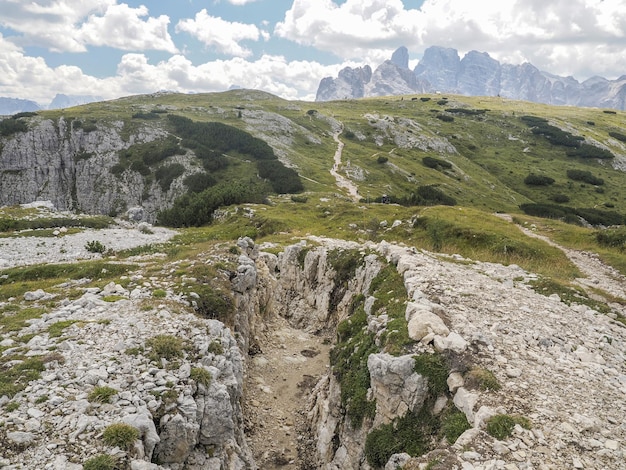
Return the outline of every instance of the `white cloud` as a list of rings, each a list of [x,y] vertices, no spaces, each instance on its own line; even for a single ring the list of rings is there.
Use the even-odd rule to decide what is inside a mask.
[[[386,59],[391,51],[401,45],[408,45],[419,35],[420,15],[419,10],[405,10],[402,0],[348,0],[339,6],[331,0],[294,0],[291,9],[286,12],[284,21],[277,23],[274,31],[277,36],[333,53],[343,59],[378,58]]]
[[[235,22],[226,21],[220,18],[209,15],[205,8],[196,14],[195,19],[191,19],[181,20],[176,26],[176,32],[184,31],[190,34],[207,46],[213,48],[221,53],[238,57],[248,57],[253,53],[249,50],[238,43],[244,40],[258,41],[260,37],[267,38],[267,34],[254,25]]]
[[[125,4],[109,6],[105,13],[101,16],[94,14],[89,16],[87,22],[82,25],[76,35],[84,44],[113,47],[122,50],[160,50],[176,54],[177,50],[168,31],[169,17],[162,15],[157,18],[149,17],[145,20],[141,18],[148,16],[148,10],[144,5],[137,8],[131,8]]]
[[[84,74],[80,68],[65,65],[54,68],[49,67],[43,58],[26,56],[20,48],[7,41],[0,34],[0,74],[3,78],[0,82],[0,96],[30,99],[42,104],[47,104],[56,93],[77,94],[94,94],[96,89],[99,95],[101,89],[107,88],[114,93],[114,87],[104,86],[108,80],[100,80]],[[120,93],[121,89],[116,92]]]
[[[217,60],[195,66],[186,58],[178,54],[169,59],[152,66],[142,54],[126,54],[118,67],[117,79],[123,89],[130,89],[134,93],[144,93],[162,89],[184,92],[208,92],[223,91],[234,85],[246,88],[263,90],[287,99],[301,99],[314,100],[320,77],[336,75],[343,66],[355,64],[340,64],[332,66],[324,66],[316,62],[304,61],[287,61],[284,57],[265,55],[254,61],[248,61],[242,58],[234,58],[227,60]]]
[[[107,46],[125,50],[161,50],[174,53],[176,48],[167,30],[170,19],[166,16],[143,18],[149,15],[146,7],[132,8],[123,3],[118,5],[116,0],[83,0],[79,2],[71,0],[42,0],[35,2],[16,0],[0,0],[0,24],[20,34],[11,37],[11,41],[23,46],[39,46],[55,52],[85,52],[87,45]]]
[[[319,80],[326,76],[335,76],[343,66],[357,66],[353,63],[347,63],[325,66],[313,61],[289,61],[281,56],[265,55],[254,61],[236,57],[228,60],[219,60],[196,65],[182,55],[172,55],[169,59],[152,64],[145,55],[138,53],[126,53],[119,62],[115,75],[103,78],[87,75],[79,67],[69,66],[49,67],[43,58],[26,56],[23,51],[0,35],[0,76],[4,77],[0,83],[0,96],[32,99],[44,105],[50,102],[56,93],[75,94],[97,94],[107,99],[136,94],[150,93],[160,90],[169,90],[181,92],[214,92],[223,91],[235,85],[245,88],[260,89],[287,99],[299,99],[314,100]]]
[[[504,1],[482,0],[426,0],[420,10],[407,8],[400,0],[348,0],[340,5],[331,0],[294,0],[283,20],[277,24],[274,31],[277,36],[333,53],[344,59],[362,58],[374,66],[388,58],[395,48],[405,44],[412,54],[419,54],[427,46],[438,45],[456,48],[462,53],[472,50],[484,51],[501,61],[516,63],[526,60],[542,69],[556,73],[571,74],[584,78],[593,72],[615,77],[624,73],[618,65],[626,63],[626,7],[624,0],[518,0]]]

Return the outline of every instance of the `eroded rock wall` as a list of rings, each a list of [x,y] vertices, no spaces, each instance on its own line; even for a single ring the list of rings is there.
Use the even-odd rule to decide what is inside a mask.
[[[88,132],[63,118],[56,120],[31,120],[28,131],[19,133],[0,139],[0,205],[13,205],[42,200],[51,201],[58,210],[80,211],[92,214],[120,214],[132,207],[142,206],[145,214],[144,220],[153,222],[159,209],[169,206],[184,190],[182,183],[176,180],[169,190],[164,192],[156,181],[147,182],[139,172],[128,170],[116,176],[109,170],[120,161],[118,153],[136,143],[149,142],[166,136],[163,130],[146,126],[133,133],[127,138],[123,138],[124,122],[100,122],[95,130]],[[171,159],[184,165],[190,157],[176,156]]]

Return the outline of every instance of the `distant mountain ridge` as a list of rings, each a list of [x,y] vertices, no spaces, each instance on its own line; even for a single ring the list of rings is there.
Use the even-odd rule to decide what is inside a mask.
[[[48,106],[42,106],[34,101],[30,100],[14,98],[0,97],[0,115],[12,115],[21,112],[33,112],[45,109],[55,109],[66,108],[103,100],[102,97],[91,95],[73,95],[57,94]]]
[[[470,51],[462,59],[456,49],[433,46],[428,48],[413,71],[408,66],[409,56],[407,48],[403,46],[395,51],[390,59],[382,63],[374,70],[368,65],[356,68],[346,67],[340,71],[337,78],[327,77],[322,79],[317,90],[316,101],[324,101],[379,96],[418,93],[450,93],[474,96],[495,96],[555,105],[610,108],[626,110],[626,74],[615,80],[596,76],[579,83],[574,77],[562,77],[541,71],[529,63],[518,65],[502,64],[484,52]]]

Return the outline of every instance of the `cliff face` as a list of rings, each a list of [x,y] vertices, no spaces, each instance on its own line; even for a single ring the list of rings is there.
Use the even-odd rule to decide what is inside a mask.
[[[78,211],[95,214],[120,214],[133,206],[143,206],[146,220],[153,221],[159,209],[168,205],[181,193],[183,187],[175,182],[166,193],[155,181],[147,183],[138,172],[128,171],[115,176],[110,169],[119,162],[119,152],[136,143],[149,142],[164,136],[164,131],[146,126],[123,139],[123,122],[99,123],[96,129],[88,132],[61,117],[57,120],[31,120],[28,131],[14,134],[0,141],[0,205],[11,205],[31,202],[37,200],[50,200],[58,210]],[[186,158],[179,156],[179,160],[184,163]]]

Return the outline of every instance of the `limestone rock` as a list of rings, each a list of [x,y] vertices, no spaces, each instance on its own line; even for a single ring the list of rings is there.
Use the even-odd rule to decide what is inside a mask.
[[[149,462],[150,461],[155,447],[160,441],[160,437],[157,433],[156,428],[151,416],[147,410],[142,413],[128,415],[122,418],[123,422],[132,426],[138,429],[140,437],[144,446],[144,454]]]
[[[172,416],[167,415],[162,418],[161,431],[159,436],[160,440],[156,445],[154,452],[154,456],[160,462],[167,464],[183,464],[187,459],[198,442],[198,436],[200,425],[196,422],[192,420],[187,421],[183,416],[176,414]]]
[[[35,439],[35,434],[28,432],[15,431],[13,432],[7,432],[7,439],[14,444],[21,446],[26,446],[32,444]]]
[[[408,50],[404,47],[397,48],[389,60],[376,67],[374,73],[369,65],[355,69],[347,67],[340,71],[337,78],[327,77],[320,81],[315,101],[321,101],[414,93],[450,93],[477,96],[500,96],[512,99],[551,104],[625,109],[626,75],[611,81],[602,77],[592,77],[581,83],[572,77],[557,76],[540,70],[528,62],[520,65],[502,64],[485,52],[469,51],[462,59],[456,49],[434,46],[425,49],[422,58],[412,72],[408,75]]]
[[[455,406],[466,415],[468,422],[473,423],[475,417],[474,412],[474,408],[478,400],[478,394],[469,391],[462,387],[460,387],[455,394],[453,400]]]
[[[419,341],[431,332],[439,335],[448,335],[449,331],[442,319],[438,315],[428,310],[422,309],[420,310],[414,310],[408,323],[408,333],[410,338],[416,341]],[[409,309],[407,305],[407,313]]]
[[[415,361],[412,356],[405,356],[395,357],[385,353],[370,354],[367,364],[370,376],[372,396],[376,401],[376,414],[375,425],[388,423],[396,417],[404,416],[408,412],[420,408],[426,398],[428,390],[428,379],[414,372]]]

